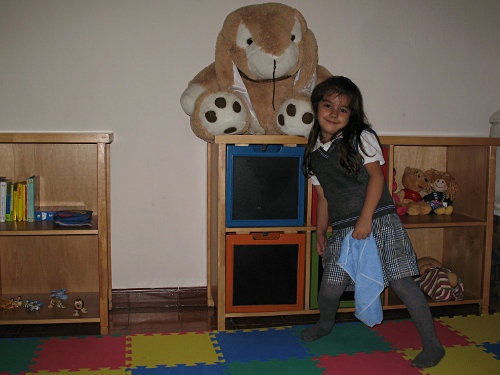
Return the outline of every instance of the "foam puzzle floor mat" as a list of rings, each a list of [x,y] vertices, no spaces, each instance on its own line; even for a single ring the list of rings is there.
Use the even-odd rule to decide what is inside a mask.
[[[360,374],[379,375],[459,375],[463,374],[500,375],[500,314],[435,319],[436,331],[446,350],[446,355],[435,368],[419,369],[410,366],[411,360],[420,352],[421,347],[417,332],[411,320],[391,320],[370,328],[360,322],[337,323],[332,333],[314,342],[306,343],[300,337],[300,332],[309,326],[305,325],[264,329],[149,334],[0,339],[0,374],[79,374],[153,375],[160,374],[183,375],[327,375],[356,375]]]

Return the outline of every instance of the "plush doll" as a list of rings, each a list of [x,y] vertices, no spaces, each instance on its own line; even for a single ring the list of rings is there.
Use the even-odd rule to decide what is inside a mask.
[[[392,195],[395,205],[397,214],[401,216],[402,216],[406,214],[408,210],[408,208],[402,204],[400,197],[395,193],[398,189],[398,188],[396,180],[396,169],[393,169],[393,178],[392,191]]]
[[[313,32],[309,30],[302,14],[294,8],[278,3],[263,3],[239,8],[227,16],[217,39],[215,50],[215,61],[197,74],[190,82],[180,99],[182,108],[190,117],[190,125],[196,136],[208,142],[213,142],[215,135],[230,134],[282,134],[307,136],[313,124],[314,118],[309,98],[314,86],[332,75],[328,70],[318,64],[317,43]]]
[[[431,213],[431,207],[427,203],[423,201],[423,198],[420,192],[424,190],[427,184],[427,181],[422,170],[416,168],[406,167],[402,177],[402,181],[403,189],[399,190],[396,194],[399,198],[403,206],[407,207],[408,211],[407,210],[408,215],[425,215]]]
[[[446,268],[436,259],[429,257],[423,257],[417,260],[420,276],[414,280],[419,283],[421,289],[431,297],[435,301],[463,300],[464,286],[462,280],[457,275]]]
[[[428,185],[426,189],[429,193],[423,197],[424,201],[428,203],[431,207],[433,212],[439,215],[450,215],[453,211],[452,200],[454,196],[458,191],[458,184],[452,176],[445,172],[438,171],[432,168],[424,172],[424,174],[428,181]]]

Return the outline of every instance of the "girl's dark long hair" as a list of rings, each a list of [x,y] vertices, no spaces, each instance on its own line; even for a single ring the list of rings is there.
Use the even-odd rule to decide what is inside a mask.
[[[358,152],[358,145],[366,155],[360,137],[363,130],[371,127],[365,115],[362,95],[358,87],[348,78],[341,76],[333,76],[324,81],[316,86],[312,92],[311,99],[313,110],[315,117],[314,123],[308,138],[308,142],[305,154],[303,168],[304,173],[308,177],[312,176],[314,172],[311,165],[311,155],[317,142],[318,138],[322,141],[322,135],[320,126],[317,117],[319,104],[324,97],[336,93],[347,98],[349,103],[350,115],[348,124],[342,129],[334,137],[341,134],[343,135],[337,142],[335,147],[339,147],[340,151],[340,164],[347,174],[356,175],[363,163],[363,158]]]

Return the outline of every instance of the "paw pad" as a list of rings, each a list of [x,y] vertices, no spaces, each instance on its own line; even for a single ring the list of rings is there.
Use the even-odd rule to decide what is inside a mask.
[[[280,127],[280,131],[285,134],[302,136],[307,137],[312,127],[314,117],[310,103],[303,100],[290,99],[287,100],[281,105],[277,115],[277,122]]]
[[[207,130],[210,133],[214,135],[231,134],[240,134],[246,126],[246,120],[247,112],[237,97],[230,93],[221,92],[209,95],[204,99],[201,105],[200,118],[203,125]]]

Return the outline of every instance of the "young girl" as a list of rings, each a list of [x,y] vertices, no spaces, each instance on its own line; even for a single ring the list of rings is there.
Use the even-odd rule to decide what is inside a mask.
[[[318,196],[316,229],[317,233],[316,250],[323,260],[324,271],[318,298],[320,318],[316,324],[300,333],[305,341],[313,341],[330,333],[333,328],[340,298],[348,285],[354,283],[338,262],[344,238],[350,234],[354,239],[365,240],[372,234],[381,261],[384,287],[389,286],[405,304],[419,333],[423,349],[411,364],[415,367],[423,368],[437,365],[446,352],[436,335],[433,320],[424,295],[412,278],[418,271],[414,250],[399,217],[396,213],[393,201],[385,182],[381,166],[385,163],[377,135],[371,128],[364,113],[362,96],[357,86],[346,77],[334,76],[316,86],[311,97],[315,118],[315,122],[309,136],[304,165],[305,172],[311,179]],[[326,233],[329,219],[332,227],[332,236],[327,240]]]

